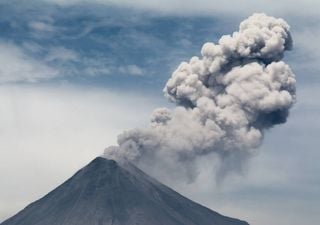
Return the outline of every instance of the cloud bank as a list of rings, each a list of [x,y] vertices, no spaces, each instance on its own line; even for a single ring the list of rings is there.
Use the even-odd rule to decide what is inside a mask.
[[[119,160],[129,160],[143,168],[153,168],[152,173],[162,173],[176,175],[192,181],[198,174],[197,165],[201,159],[206,158],[212,160],[212,166],[216,169],[218,177],[222,177],[226,172],[240,170],[243,164],[256,150],[261,145],[265,130],[269,129],[278,124],[285,123],[289,114],[289,110],[296,101],[295,77],[289,66],[282,61],[285,51],[292,49],[292,41],[289,26],[283,19],[279,19],[262,14],[254,14],[241,23],[238,31],[230,35],[222,36],[218,43],[205,43],[202,48],[200,57],[192,57],[189,62],[182,62],[168,81],[164,89],[165,96],[177,105],[174,109],[160,108],[155,110],[151,117],[151,124],[149,128],[126,131],[118,136],[118,146],[112,146],[106,149],[104,155],[108,158],[113,158]]]

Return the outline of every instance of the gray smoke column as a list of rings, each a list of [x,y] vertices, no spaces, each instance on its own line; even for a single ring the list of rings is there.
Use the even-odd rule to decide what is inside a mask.
[[[122,159],[128,160],[143,168],[154,168],[152,174],[163,173],[175,175],[182,174],[189,178],[196,178],[199,159],[208,158],[212,159],[212,166],[217,168],[217,158],[219,166],[216,171],[228,171],[240,168],[242,164],[261,145],[265,130],[269,129],[278,124],[285,123],[290,109],[296,100],[295,76],[288,65],[282,61],[285,51],[292,49],[292,41],[288,25],[283,19],[279,19],[262,14],[254,14],[241,23],[238,31],[221,37],[217,44],[209,42],[203,45],[200,57],[192,57],[189,62],[182,62],[169,79],[164,89],[165,96],[177,105],[174,109],[160,108],[155,110],[151,117],[151,124],[149,128],[126,131],[118,136],[118,146],[113,146],[106,149],[104,154],[107,158]]]

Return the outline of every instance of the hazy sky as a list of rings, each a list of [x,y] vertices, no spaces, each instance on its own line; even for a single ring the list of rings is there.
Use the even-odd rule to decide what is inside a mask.
[[[171,106],[162,95],[162,87],[180,62],[200,53],[201,44],[208,41],[216,42],[220,36],[237,30],[240,22],[255,12],[264,12],[272,16],[282,17],[290,24],[295,48],[285,56],[285,60],[292,68],[297,76],[298,85],[298,101],[292,110],[288,122],[267,132],[263,145],[251,160],[243,175],[230,175],[218,186],[211,174],[201,174],[197,182],[188,184],[166,181],[169,185],[190,198],[224,214],[247,220],[250,224],[269,225],[289,225],[316,224],[320,219],[320,166],[319,162],[320,104],[318,97],[320,93],[320,47],[319,2],[310,0],[292,4],[290,0],[252,2],[248,0],[227,2],[203,0],[193,1],[171,0],[160,1],[66,0],[24,1],[0,1],[0,194],[0,222],[54,188],[95,157],[102,153],[104,148],[116,142],[116,137],[122,130],[145,126],[149,120],[149,115],[155,107]]]

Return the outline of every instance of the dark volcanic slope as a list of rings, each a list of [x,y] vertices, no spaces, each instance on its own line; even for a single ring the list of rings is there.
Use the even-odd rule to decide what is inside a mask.
[[[150,177],[137,168],[131,165],[120,166],[114,161],[98,157],[88,165],[79,171],[72,177],[60,186],[41,199],[31,204],[16,215],[2,223],[1,225],[248,225],[247,223],[239,220],[223,216],[186,198],[155,180]]]

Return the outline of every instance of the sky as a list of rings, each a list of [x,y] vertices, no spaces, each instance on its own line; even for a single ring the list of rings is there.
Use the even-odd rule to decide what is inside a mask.
[[[115,143],[118,134],[127,129],[147,126],[151,112],[158,107],[171,105],[163,96],[162,90],[166,82],[180,62],[200,53],[202,44],[209,41],[216,42],[221,36],[237,30],[240,22],[255,12],[264,12],[269,15],[283,18],[290,24],[294,43],[293,51],[287,53],[285,59],[296,74],[298,100],[291,112],[288,122],[267,132],[262,146],[252,158],[243,173],[228,176],[218,185],[210,174],[201,174],[196,182],[188,183],[166,180],[166,184],[195,201],[224,214],[246,220],[251,224],[268,225],[287,225],[316,224],[320,219],[320,182],[319,145],[320,121],[318,117],[320,110],[320,103],[317,98],[320,94],[320,47],[319,2],[310,0],[294,3],[288,0],[276,1],[231,1],[227,2],[203,0],[193,1],[172,0],[157,1],[145,0],[131,1],[95,0],[91,1],[79,0],[8,1],[4,0],[0,2],[0,193],[0,222],[7,218],[56,187],[95,157],[102,154],[104,148]]]

